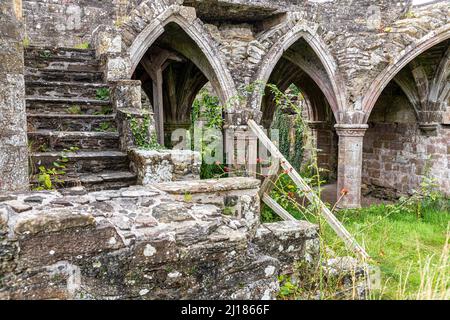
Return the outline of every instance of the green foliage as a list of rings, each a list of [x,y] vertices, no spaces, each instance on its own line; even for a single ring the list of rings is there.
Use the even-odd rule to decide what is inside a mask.
[[[219,163],[213,164],[207,164],[203,162],[201,166],[200,173],[200,178],[203,179],[212,179],[223,178],[227,176],[227,167],[224,165]]]
[[[205,125],[207,128],[211,128],[220,129],[223,124],[223,107],[220,105],[219,98],[210,94],[206,89],[202,89],[197,96],[193,104],[192,109],[192,124],[199,120],[203,120],[206,121]]]
[[[192,194],[191,194],[187,192],[186,192],[183,197],[183,200],[186,202],[192,202],[193,198]]]
[[[95,115],[109,115],[113,113],[113,109],[112,107],[108,105],[109,106],[102,106],[101,111],[98,111],[93,114]]]
[[[292,282],[289,276],[285,275],[280,275],[278,279],[280,285],[280,289],[278,294],[278,298],[282,300],[293,299],[294,299],[298,298],[302,290],[299,286],[293,283]]]
[[[66,163],[69,161],[67,157],[67,153],[79,151],[79,147],[71,147],[62,151],[60,157],[56,161],[52,163],[52,168],[47,168],[46,166],[42,165],[38,167],[39,172],[36,174],[36,178],[38,185],[33,189],[37,191],[46,190],[53,190],[57,185],[61,185],[65,182],[60,177],[66,173]]]
[[[421,284],[425,281],[433,282],[437,279],[430,279],[430,274],[423,272],[424,262],[429,260],[432,266],[442,269],[447,275],[447,282],[450,269],[448,261],[444,262],[440,261],[440,256],[443,249],[446,245],[446,239],[450,234],[449,226],[450,216],[450,200],[441,196],[437,201],[425,197],[421,203],[421,213],[419,218],[416,211],[408,209],[409,204],[401,202],[389,205],[379,205],[357,210],[347,210],[338,212],[337,217],[356,238],[360,243],[364,243],[367,250],[373,260],[372,264],[378,265],[381,269],[382,283],[381,289],[372,293],[372,298],[379,299],[416,299],[421,290]],[[324,230],[325,241],[339,254],[348,254],[327,225]],[[448,287],[440,289],[444,295]],[[433,290],[440,290],[435,286]]]
[[[101,132],[111,132],[115,131],[115,129],[111,124],[110,122],[102,122],[101,124],[100,122],[99,128],[96,129],[96,131]]]
[[[24,48],[26,48],[30,46],[30,38],[29,40],[28,36],[25,36],[22,42]]]
[[[273,121],[271,129],[277,129],[279,133],[279,148],[280,152],[284,155],[291,165],[298,171],[300,171],[303,157],[303,131],[301,127],[296,128],[296,124],[291,122],[292,116],[288,115],[282,111],[279,107],[275,112]],[[291,134],[292,126],[294,126],[294,135],[292,140]]]
[[[127,115],[129,121],[130,129],[133,136],[135,145],[140,149],[151,150],[159,150],[163,148],[158,142],[155,134],[152,134],[149,138],[149,133],[150,119],[149,115],[146,115],[140,119],[138,119],[130,114]]]
[[[204,121],[204,127],[207,129],[221,129],[223,125],[223,108],[220,104],[219,98],[210,94],[206,89],[202,89],[197,96],[193,104],[191,117],[192,125],[191,136],[194,136],[193,132],[197,122],[200,121]],[[200,175],[201,179],[206,179],[222,177],[226,175],[225,168],[222,164],[208,164],[204,162],[201,164]],[[205,155],[213,153],[208,149],[208,139],[202,140],[201,151],[203,160]]]
[[[81,107],[77,105],[72,105],[74,106],[69,107],[67,110],[69,114],[80,114],[82,113],[81,108]]]
[[[83,42],[74,46],[74,49],[81,49],[85,50],[90,49],[90,44],[87,42]]]
[[[48,59],[51,55],[51,51],[47,50],[44,50],[40,52],[39,55],[40,57],[44,59]]]
[[[110,92],[109,88],[100,88],[96,90],[96,99],[98,100],[105,101],[109,101],[110,97]]]

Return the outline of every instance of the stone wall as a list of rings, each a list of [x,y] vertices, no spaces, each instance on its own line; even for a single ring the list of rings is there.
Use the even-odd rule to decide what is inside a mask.
[[[416,123],[373,123],[367,131],[364,141],[363,183],[367,185],[372,194],[384,197],[395,198],[401,195],[407,195],[420,188],[420,184],[425,177],[434,178],[439,190],[448,196],[450,188],[450,151],[448,142],[450,141],[450,130],[446,128],[440,129],[437,136],[426,136]]]
[[[279,260],[264,253],[252,241],[255,233],[250,231],[247,221],[250,211],[243,206],[242,217],[226,216],[223,208],[213,204],[202,204],[190,199],[179,201],[167,193],[153,187],[132,187],[126,189],[85,194],[78,189],[66,190],[63,194],[56,192],[44,192],[3,195],[0,199],[0,299],[269,299],[274,298],[278,290]],[[296,257],[300,259],[304,252],[316,253],[316,249],[311,248],[305,251],[303,241],[312,240],[316,229],[311,225],[307,231],[298,230],[299,237],[289,243],[297,248]],[[232,188],[229,179],[214,182],[215,188],[234,189],[245,188],[253,194],[257,194],[257,186],[251,178],[235,182]],[[259,211],[251,211],[251,215],[259,215]],[[207,190],[211,185],[207,183],[202,187]]]
[[[363,182],[372,194],[384,197],[395,198],[401,195],[409,194],[418,189],[425,176],[436,179],[439,190],[449,195],[450,185],[450,151],[449,147],[450,133],[448,126],[439,126],[437,131],[429,132],[422,129],[417,121],[415,112],[405,96],[399,95],[393,98],[385,93],[379,100],[369,121],[369,127],[364,138],[363,155]]]
[[[25,94],[23,70],[24,70],[22,35],[23,36],[22,18],[20,9],[21,1],[15,0],[3,0],[0,4],[0,192],[7,190],[28,190],[28,151],[26,130],[25,102],[24,98]]]
[[[91,42],[91,35],[98,25],[119,26],[131,8],[139,0],[111,0],[107,1],[101,0],[23,0],[23,9],[26,27],[26,35],[32,44],[39,45],[63,47],[71,47]]]

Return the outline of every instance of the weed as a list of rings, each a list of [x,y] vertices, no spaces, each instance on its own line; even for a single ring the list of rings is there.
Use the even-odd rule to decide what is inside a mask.
[[[100,123],[98,128],[96,128],[96,131],[99,132],[110,132],[115,131],[115,128],[111,126],[111,123],[109,122],[104,122]]]
[[[110,97],[110,92],[109,88],[100,88],[96,90],[96,99],[98,100],[105,101],[109,101]]]
[[[67,110],[69,114],[72,114],[77,115],[82,114],[82,112],[81,107],[77,105],[72,105],[74,106],[69,107]]]
[[[38,173],[36,174],[36,178],[38,185],[33,189],[37,191],[46,190],[53,190],[58,185],[62,185],[64,182],[64,180],[60,178],[66,173],[66,164],[69,160],[68,161],[67,153],[79,151],[79,147],[71,147],[62,151],[60,156],[57,160],[52,163],[52,167],[48,168],[42,164],[38,168]]]
[[[51,51],[47,50],[43,50],[45,51],[41,51],[39,54],[40,57],[44,59],[48,59],[51,55]]]
[[[150,123],[150,118],[148,114],[139,119],[129,113],[127,116],[129,121],[130,129],[134,139],[134,143],[137,147],[141,149],[152,150],[159,150],[163,147],[157,142],[157,138],[155,134],[149,135]]]
[[[25,36],[22,42],[24,48],[26,48],[30,46],[30,38],[29,40],[28,36]]]
[[[74,49],[81,49],[85,50],[90,49],[90,44],[87,42],[83,42],[74,46]]]

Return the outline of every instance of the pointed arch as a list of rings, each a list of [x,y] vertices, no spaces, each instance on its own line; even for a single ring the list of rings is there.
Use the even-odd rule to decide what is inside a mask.
[[[429,98],[431,102],[435,102],[442,101],[446,99],[450,93],[450,85],[447,80],[447,79],[450,74],[450,46],[446,51],[439,65],[431,84]]]
[[[264,84],[267,83],[276,65],[283,55],[293,44],[302,39],[311,47],[316,55],[319,59],[326,72],[330,84],[328,87],[321,82],[317,81],[317,75],[312,72],[311,68],[305,68],[304,70],[317,84],[325,94],[331,107],[336,119],[339,112],[345,109],[346,102],[345,88],[338,72],[336,63],[334,59],[327,49],[325,44],[317,35],[316,30],[304,25],[299,24],[286,34],[276,43],[272,47],[265,56],[255,77],[255,80]],[[257,110],[261,107],[263,92],[257,92],[253,95],[252,104],[252,108]],[[304,63],[298,66],[304,68]]]
[[[422,53],[436,45],[450,38],[450,25],[448,24],[434,31],[429,33],[418,41],[410,45],[402,51],[394,63],[391,64],[382,71],[371,84],[363,98],[362,103],[365,114],[365,121],[367,121],[375,105],[383,90],[388,84],[405,66]]]
[[[222,58],[221,54],[215,46],[211,45],[214,41],[209,35],[207,31],[196,17],[195,9],[181,6],[172,6],[167,8],[150,22],[134,39],[128,49],[132,67],[130,77],[148,49],[165,31],[165,27],[170,23],[174,23],[180,27],[195,43],[205,56],[214,72],[218,84],[217,93],[223,105],[237,94],[234,82],[228,69],[226,63]]]

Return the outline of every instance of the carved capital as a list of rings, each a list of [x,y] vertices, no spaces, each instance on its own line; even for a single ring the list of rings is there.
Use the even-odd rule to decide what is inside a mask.
[[[437,132],[439,125],[438,123],[419,123],[419,128],[422,132],[423,134],[428,136],[435,135]]]
[[[335,127],[336,131],[339,136],[360,137],[364,137],[365,133],[369,126],[366,124],[336,124]]]

